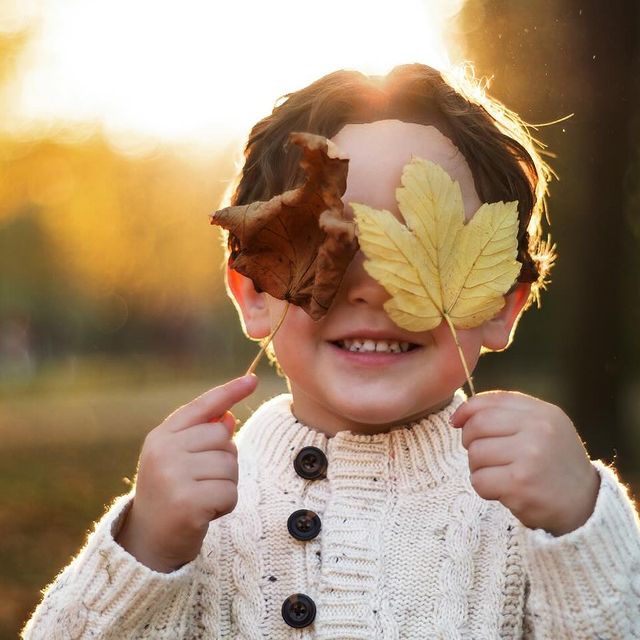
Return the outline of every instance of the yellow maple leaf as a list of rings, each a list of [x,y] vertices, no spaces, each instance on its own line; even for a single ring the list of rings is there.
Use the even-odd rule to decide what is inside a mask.
[[[521,266],[516,260],[518,221],[517,202],[483,204],[466,224],[460,187],[439,165],[420,158],[413,158],[403,169],[400,187],[395,192],[405,226],[388,211],[374,209],[364,204],[350,203],[354,210],[360,246],[367,258],[364,264],[366,271],[386,289],[392,298],[383,305],[391,319],[399,326],[411,331],[428,331],[438,326],[444,318],[449,325],[458,344],[455,328],[472,328],[493,317],[504,305],[504,296],[518,276]]]

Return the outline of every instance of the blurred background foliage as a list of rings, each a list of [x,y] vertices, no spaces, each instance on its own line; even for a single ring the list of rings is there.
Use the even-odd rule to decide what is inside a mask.
[[[222,255],[217,232],[208,225],[207,214],[216,208],[233,173],[240,140],[228,136],[204,152],[187,144],[159,142],[139,148],[116,141],[99,124],[77,125],[70,135],[54,128],[30,134],[5,127],[0,132],[0,588],[0,638],[13,638],[39,598],[39,591],[67,562],[112,497],[127,490],[144,434],[176,407],[215,384],[244,370],[256,349],[242,336],[232,304],[226,299],[221,274]],[[518,3],[502,0],[458,2],[448,35],[455,44],[455,60],[473,59],[478,76],[492,76],[491,93],[532,123],[545,123],[573,113],[569,119],[533,131],[556,156],[549,160],[561,179],[551,184],[550,218],[560,257],[541,311],[532,309],[523,317],[515,342],[505,353],[485,356],[475,373],[479,389],[506,388],[533,394],[563,406],[578,427],[592,457],[614,461],[631,486],[640,487],[640,303],[640,177],[639,9],[633,1],[607,4],[552,0]],[[0,110],[8,108],[5,86],[17,71],[20,56],[32,34],[22,29],[0,31]],[[285,388],[264,363],[260,392],[236,412],[241,419],[264,398]],[[222,87],[224,95],[233,95],[233,87]]]

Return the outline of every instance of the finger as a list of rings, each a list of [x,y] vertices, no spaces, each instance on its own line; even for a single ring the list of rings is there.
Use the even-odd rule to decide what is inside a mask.
[[[470,476],[470,480],[473,488],[479,496],[487,500],[500,500],[508,492],[509,474],[510,465],[499,466],[482,468],[472,472]]]
[[[462,427],[470,417],[480,410],[491,408],[497,408],[510,409],[522,411],[529,405],[529,401],[534,399],[522,393],[511,391],[490,391],[477,394],[462,403],[449,419],[453,427]]]
[[[462,444],[467,450],[471,443],[479,438],[498,437],[507,437],[518,433],[522,418],[521,412],[499,408],[489,408],[478,412],[471,416],[466,422],[462,428]]]
[[[468,448],[468,453],[469,467],[471,472],[484,468],[511,464],[514,460],[517,445],[516,438],[512,436],[510,437],[501,437],[481,438],[474,440]]]
[[[230,438],[233,436],[237,422],[234,415],[230,411],[226,411],[222,416],[220,416],[215,420],[210,422],[223,424],[226,428]]]
[[[236,446],[229,434],[228,425],[217,422],[213,423],[209,422],[203,424],[195,425],[178,433],[182,450],[192,453],[207,451],[223,450],[232,453],[237,454]]]
[[[238,479],[238,466],[237,459],[234,455],[227,451],[206,451],[192,454],[189,460],[189,467],[191,476],[195,481],[208,480],[230,480],[237,483]]]
[[[234,404],[251,394],[256,389],[257,379],[254,375],[240,377],[208,391],[174,411],[165,421],[171,430],[176,431],[223,416]]]

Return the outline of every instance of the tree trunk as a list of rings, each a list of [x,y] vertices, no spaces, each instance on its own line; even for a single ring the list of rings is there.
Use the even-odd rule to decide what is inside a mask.
[[[537,369],[547,373],[546,398],[561,405],[574,421],[593,458],[615,459],[621,471],[631,473],[639,451],[634,451],[633,422],[639,418],[640,402],[631,395],[632,375],[638,376],[640,308],[639,300],[640,234],[637,207],[640,202],[640,122],[638,118],[640,69],[637,40],[640,33],[640,4],[633,0],[607,3],[571,0],[539,0],[534,3],[519,3],[506,0],[488,0],[483,3],[469,2],[459,19],[467,40],[467,56],[476,63],[479,75],[495,75],[490,92],[530,121],[539,122],[575,113],[569,121],[534,132],[559,156],[550,162],[561,178],[551,185],[550,207],[553,237],[559,245],[559,258],[541,313],[525,323],[503,363],[518,357],[517,368],[530,366],[532,378]],[[523,355],[522,342],[529,341]]]

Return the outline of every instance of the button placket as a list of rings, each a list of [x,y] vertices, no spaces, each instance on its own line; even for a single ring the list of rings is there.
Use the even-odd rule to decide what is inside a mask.
[[[283,602],[281,612],[285,623],[294,628],[302,628],[312,624],[316,615],[316,604],[307,594],[297,593],[290,596]],[[294,469],[299,476],[307,480],[325,479],[328,465],[325,453],[317,447],[308,446],[302,448],[296,456],[293,462]],[[308,509],[300,509],[293,512],[288,518],[287,527],[290,534],[295,539],[306,542],[317,537],[321,529],[321,520],[317,513]]]

